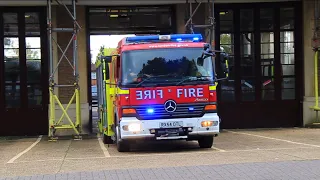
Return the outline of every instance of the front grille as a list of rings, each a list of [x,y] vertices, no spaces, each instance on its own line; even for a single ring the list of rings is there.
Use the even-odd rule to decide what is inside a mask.
[[[177,108],[174,112],[170,113],[166,111],[164,105],[157,105],[139,106],[135,107],[136,110],[138,115],[138,119],[142,120],[157,119],[164,119],[190,117],[200,117],[203,115],[203,111],[205,106],[205,104],[177,104]],[[152,108],[154,112],[152,113],[148,113],[147,109],[149,109]],[[189,110],[189,108],[193,108],[193,110]]]

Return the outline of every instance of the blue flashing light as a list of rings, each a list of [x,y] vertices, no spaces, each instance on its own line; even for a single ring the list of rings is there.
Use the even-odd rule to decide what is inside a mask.
[[[199,38],[198,37],[194,37],[193,40],[194,41],[199,41]]]
[[[188,107],[189,111],[194,111],[194,107],[189,107],[189,109]]]
[[[141,36],[127,37],[126,40],[129,43],[148,42],[184,42],[184,41],[188,42],[192,41],[193,42],[199,42],[203,40],[203,38],[201,34],[173,34],[169,35],[151,35]]]
[[[154,113],[154,109],[150,108],[148,108],[147,111],[147,113],[151,114]]]

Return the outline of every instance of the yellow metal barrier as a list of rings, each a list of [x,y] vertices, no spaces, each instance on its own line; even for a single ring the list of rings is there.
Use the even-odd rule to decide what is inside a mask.
[[[316,110],[316,121],[318,121],[318,111],[320,111],[319,103],[318,90],[318,50],[315,51],[314,60],[314,84],[315,100],[315,105],[311,107],[310,108],[314,110],[315,112]]]
[[[54,141],[57,139],[56,134],[56,130],[65,130],[72,129],[75,133],[75,139],[81,139],[80,134],[82,130],[81,120],[80,91],[79,83],[78,56],[78,33],[81,27],[77,21],[76,14],[76,7],[77,0],[71,0],[72,7],[70,10],[65,3],[59,0],[56,0],[56,3],[67,11],[72,19],[73,28],[59,28],[53,27],[52,18],[52,8],[53,4],[52,0],[47,0],[47,18],[48,42],[49,66],[50,72],[49,83],[50,81],[49,89],[50,101],[49,124],[49,129],[48,131],[49,141]],[[55,84],[55,75],[59,68],[59,66],[63,59],[68,62],[73,72],[74,83],[70,84]],[[64,108],[60,101],[58,97],[54,92],[55,88],[61,88],[67,87],[74,88],[74,92],[72,97],[66,107]],[[64,49],[60,46],[53,36],[53,32],[60,33],[58,32],[70,33],[71,35],[69,42]],[[72,120],[68,114],[68,109],[75,100],[76,109],[75,114],[75,120]],[[57,64],[54,63],[54,56],[58,54],[52,51],[56,46],[61,55],[58,60]],[[56,120],[56,105],[58,105],[62,112],[62,115],[57,122]],[[67,57],[67,52],[70,47],[72,43],[72,53],[69,55],[72,56],[72,62],[70,61],[71,57]],[[62,120],[65,118],[68,119],[66,123]]]
[[[50,87],[49,89],[50,93],[50,109],[49,128],[49,132],[48,137],[49,135],[49,141],[56,141],[57,138],[55,134],[57,129],[65,129],[65,130],[69,129],[73,129],[76,135],[75,134],[75,139],[81,139],[81,138],[80,134],[82,129],[81,124],[80,96],[80,92],[78,88],[76,88],[74,93],[66,107],[67,108],[64,108],[60,101],[58,97],[54,92],[54,88]],[[68,109],[75,99],[76,100],[76,115],[75,122],[71,120],[70,116],[68,114]],[[62,114],[58,121],[56,123],[56,116],[55,118],[56,112],[56,103],[61,108]],[[69,124],[64,124],[63,122],[64,116],[68,120]]]
[[[315,75],[314,75],[315,91],[315,106],[314,108],[318,110],[320,110],[318,100],[319,100],[318,93],[318,49],[315,53],[314,62],[315,63],[314,67],[314,71]]]

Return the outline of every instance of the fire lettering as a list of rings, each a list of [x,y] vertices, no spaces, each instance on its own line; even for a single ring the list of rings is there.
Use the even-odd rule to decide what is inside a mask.
[[[202,97],[204,96],[203,92],[203,88],[191,88],[187,89],[177,89],[177,96],[179,99],[182,95],[183,96],[187,98],[196,97]]]
[[[148,90],[142,91],[138,90],[140,91],[136,91],[136,98],[137,100],[150,99],[156,99],[158,97],[162,99],[163,97],[163,91],[161,90]]]

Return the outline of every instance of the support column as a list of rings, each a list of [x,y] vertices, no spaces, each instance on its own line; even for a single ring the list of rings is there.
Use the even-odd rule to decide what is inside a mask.
[[[313,36],[314,26],[314,0],[304,0],[303,3],[303,24],[304,30],[303,28],[304,46],[304,81],[304,89],[303,112],[303,125],[306,125],[316,121],[316,112],[312,109],[309,108],[313,106],[314,106],[315,102],[314,81],[314,52],[311,45],[311,40]]]
[[[185,29],[186,30],[184,26],[185,24],[185,16],[186,18],[185,9],[186,8],[185,4],[176,4],[176,19],[177,33],[185,33]]]

